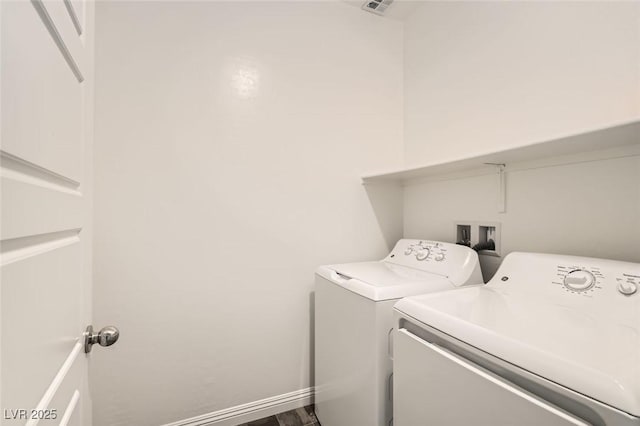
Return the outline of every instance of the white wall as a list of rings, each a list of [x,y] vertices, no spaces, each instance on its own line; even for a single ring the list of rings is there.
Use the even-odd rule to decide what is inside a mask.
[[[615,122],[636,119],[640,114],[640,2],[429,2],[417,8],[405,23],[404,65],[405,85],[405,151],[407,164],[429,163],[478,154],[605,126]]]
[[[94,325],[116,324],[123,335],[117,346],[92,354],[95,425],[155,425],[307,387],[312,384],[310,350],[312,272],[318,264],[378,258],[402,232],[401,195],[382,187],[361,188],[359,174],[400,165],[404,148],[406,164],[443,161],[595,128],[640,116],[640,5],[631,3],[507,2],[433,2],[416,7],[404,23],[404,48],[401,24],[337,3],[102,2],[97,11],[95,262]],[[554,167],[521,169],[507,174],[507,214],[496,214],[494,176],[478,176],[412,185],[404,190],[404,235],[453,241],[453,219],[502,221],[503,251],[526,250],[598,256],[640,261],[640,167],[638,156]]]
[[[95,254],[94,325],[117,324],[122,334],[117,346],[94,352],[92,378],[95,425],[156,425],[310,387],[311,307],[314,268],[321,264],[383,257],[389,242],[401,236],[401,220],[377,219],[358,177],[363,171],[400,164],[402,153],[402,25],[339,3],[102,2],[97,5],[95,188]]]
[[[454,220],[501,222],[502,255],[515,251],[524,251],[566,254],[640,262],[640,157],[636,156],[542,168],[525,168],[507,173],[507,213],[499,214],[496,209],[497,187],[495,174],[422,183],[405,187],[405,235],[453,242],[455,238]],[[502,258],[480,256],[485,280],[492,276]]]
[[[408,164],[430,163],[479,154],[596,128],[640,117],[640,3],[590,2],[438,2],[421,5],[405,23],[404,67],[405,79],[405,154]],[[406,236],[454,241],[454,220],[501,221],[503,254],[515,250],[560,253],[640,261],[640,159],[631,157],[544,168],[522,166],[507,174],[507,214],[497,214],[495,175],[488,175],[422,183],[405,188],[404,227]],[[488,277],[494,272],[500,259],[482,257],[483,266]]]

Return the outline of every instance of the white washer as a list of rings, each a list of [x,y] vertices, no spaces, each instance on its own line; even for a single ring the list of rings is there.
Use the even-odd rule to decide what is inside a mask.
[[[640,264],[578,257],[524,253],[513,253],[506,257],[493,279],[485,286],[407,298],[396,304],[398,332],[394,340],[394,426],[441,425],[456,426],[477,425],[481,426],[640,425],[640,279]]]
[[[323,266],[316,271],[315,314],[315,403],[316,413],[322,426],[388,426],[391,419],[391,332],[393,328],[393,306],[400,297],[450,289],[467,284],[483,284],[477,253],[465,246],[432,241],[403,239],[398,242],[390,254],[381,261]]]

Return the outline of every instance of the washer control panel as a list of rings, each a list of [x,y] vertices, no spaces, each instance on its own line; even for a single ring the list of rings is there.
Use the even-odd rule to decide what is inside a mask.
[[[456,285],[471,284],[483,284],[477,252],[468,247],[440,241],[411,239],[400,239],[393,249],[383,261],[387,263],[415,269],[435,274],[448,279]]]
[[[404,252],[404,256],[415,256],[415,259],[419,261],[432,261],[441,262],[446,259],[447,247],[443,243],[431,241],[424,241],[420,240],[408,245]]]

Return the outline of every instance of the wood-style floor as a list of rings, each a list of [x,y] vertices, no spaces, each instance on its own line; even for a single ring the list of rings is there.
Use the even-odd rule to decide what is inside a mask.
[[[320,425],[313,411],[313,406],[308,406],[296,409],[281,413],[261,419],[239,425],[237,426],[320,426]]]

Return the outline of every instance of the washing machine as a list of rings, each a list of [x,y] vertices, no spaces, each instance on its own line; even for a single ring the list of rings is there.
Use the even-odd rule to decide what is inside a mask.
[[[401,297],[452,289],[466,285],[483,283],[477,254],[468,247],[435,241],[401,239],[384,260],[378,261],[322,266],[316,271],[315,304],[315,345],[314,358],[315,404],[316,414],[322,426],[389,426],[392,414],[392,370],[393,306]]]
[[[559,426],[574,425],[615,426],[640,425],[640,264],[590,258],[526,253],[512,253],[506,257],[494,277],[484,286],[403,299],[395,306],[398,331],[394,344],[394,426],[440,425],[457,426]]]

